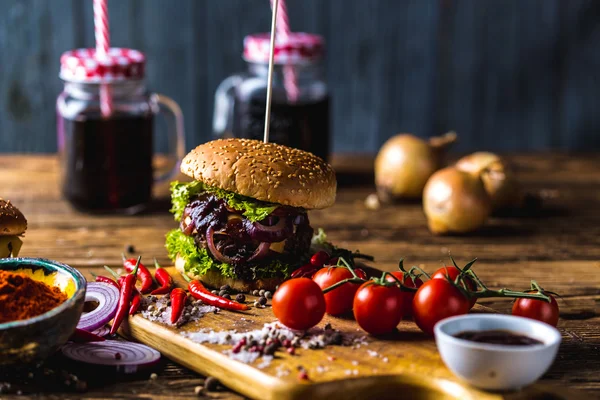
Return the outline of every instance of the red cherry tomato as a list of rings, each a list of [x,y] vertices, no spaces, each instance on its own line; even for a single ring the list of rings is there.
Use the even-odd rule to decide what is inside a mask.
[[[392,332],[396,327],[402,318],[403,298],[401,290],[396,285],[385,286],[376,284],[372,281],[369,281],[360,286],[354,298],[353,304],[354,316],[360,327],[367,332],[373,335],[378,335]]]
[[[317,270],[317,267],[316,267],[309,263],[310,264],[306,264],[294,271],[290,274],[290,278],[296,278],[305,277],[312,278],[312,277]]]
[[[367,275],[366,273],[363,269],[359,268],[355,268],[354,271],[357,276],[362,279],[367,279]]]
[[[420,278],[416,278],[413,283],[413,279],[409,276],[404,277],[404,272],[400,271],[395,271],[390,273],[400,280],[403,284],[405,286],[413,288],[418,288],[422,286],[423,282]],[[403,317],[412,316],[412,303],[415,293],[415,292],[406,291],[402,291],[403,301]],[[395,281],[391,276],[386,276],[388,281]]]
[[[550,303],[543,300],[523,298],[516,299],[513,305],[512,311],[512,315],[525,317],[537,320],[547,323],[553,326],[557,326],[559,318],[559,308],[558,304],[553,296],[546,293],[546,294],[550,299]]]
[[[446,279],[446,276],[453,281],[457,278],[460,272],[456,267],[452,266],[447,266],[439,269],[432,275],[431,274],[431,279]],[[465,277],[463,280],[469,291],[476,291],[477,286],[473,280],[469,277]],[[477,300],[475,297],[470,300],[470,309],[474,306]]]
[[[470,308],[468,299],[455,287],[451,283],[444,279],[431,279],[423,284],[416,292],[413,301],[413,317],[416,323],[422,331],[433,336],[433,330],[436,323],[445,318],[468,313]]]
[[[321,267],[326,264],[329,260],[330,256],[327,252],[323,251],[319,251],[313,255],[310,260],[310,262],[313,266],[317,267]]]
[[[351,310],[355,293],[361,284],[346,283],[325,294],[326,308],[326,312],[331,315],[339,315]],[[313,280],[318,284],[321,289],[325,289],[336,283],[346,279],[353,278],[352,274],[346,267],[326,267],[321,269],[313,276]]]
[[[284,282],[275,292],[272,299],[272,307],[275,315],[281,323],[289,328],[297,330],[306,330],[314,326],[320,322],[325,314],[326,306],[325,299],[320,287],[315,282],[308,278],[296,278]]]

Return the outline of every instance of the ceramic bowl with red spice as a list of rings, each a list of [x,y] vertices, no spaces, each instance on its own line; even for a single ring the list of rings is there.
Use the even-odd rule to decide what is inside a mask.
[[[2,274],[4,281],[0,283],[0,296],[4,301],[0,302],[0,313],[3,317],[0,324],[0,366],[35,363],[44,359],[56,351],[73,333],[82,313],[85,299],[86,281],[82,274],[74,268],[55,261],[37,258],[0,258],[0,271],[11,272],[11,283],[7,285],[7,274]],[[23,319],[6,320],[16,317],[22,318],[26,315],[15,308],[14,301],[10,304],[6,299],[11,299],[11,290],[20,295],[12,300],[18,299],[26,313],[37,314],[31,310],[31,305],[40,305],[38,296],[38,303],[27,304],[23,299],[23,293],[28,292],[21,288],[23,275],[36,281],[45,283],[51,289],[47,293],[48,303],[51,307],[46,306],[41,308],[46,312]],[[14,281],[14,273],[18,273],[21,277]],[[32,288],[40,286],[29,283]],[[56,288],[65,295],[60,294]]]

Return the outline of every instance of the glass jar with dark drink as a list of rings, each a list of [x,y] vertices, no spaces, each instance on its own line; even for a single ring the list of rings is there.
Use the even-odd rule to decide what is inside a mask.
[[[148,93],[144,79],[145,56],[138,51],[127,49],[110,49],[109,54],[101,58],[97,57],[95,49],[80,49],[64,53],[61,59],[61,78],[64,82],[64,89],[57,99],[57,127],[58,149],[61,165],[61,184],[64,197],[77,209],[88,212],[136,213],[145,209],[151,200],[153,183],[170,178],[178,169],[179,163],[185,153],[182,111],[173,100],[161,95]],[[174,167],[160,176],[156,176],[153,167],[154,119],[156,114],[164,110],[170,118],[169,141],[169,156]]]
[[[305,33],[292,33],[284,40],[276,40],[274,52],[274,65],[270,130],[270,141],[309,151],[324,159],[328,159],[330,123],[329,117],[330,97],[323,69],[324,41],[321,36]],[[256,34],[247,36],[244,41],[244,58],[248,65],[247,72],[229,77],[221,83],[216,92],[213,125],[214,134],[218,137],[228,137],[249,138],[262,140],[264,131],[270,38],[268,34]]]

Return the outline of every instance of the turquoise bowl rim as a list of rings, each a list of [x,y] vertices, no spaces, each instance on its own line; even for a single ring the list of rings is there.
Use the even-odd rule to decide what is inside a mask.
[[[40,315],[28,319],[5,322],[0,324],[0,330],[6,330],[11,328],[22,327],[35,324],[37,322],[52,318],[73,306],[77,302],[79,297],[85,297],[85,294],[87,282],[83,275],[76,269],[63,263],[57,261],[41,258],[36,258],[18,257],[16,258],[0,258],[0,270],[10,270],[3,267],[7,265],[27,264],[57,271],[57,270],[68,273],[73,279],[76,285],[76,289],[72,296],[60,305]]]

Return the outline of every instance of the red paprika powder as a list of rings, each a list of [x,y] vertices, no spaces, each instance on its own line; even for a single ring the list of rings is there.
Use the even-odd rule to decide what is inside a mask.
[[[42,314],[56,307],[65,301],[67,297],[59,288],[49,286],[45,283],[34,280],[25,274],[0,270],[0,323],[26,319]]]

